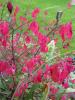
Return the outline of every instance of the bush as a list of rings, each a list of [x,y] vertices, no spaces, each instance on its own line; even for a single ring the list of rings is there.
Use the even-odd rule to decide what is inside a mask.
[[[58,16],[63,12],[58,12],[55,20],[51,22],[52,23],[44,26],[46,27],[41,27],[40,23],[37,21],[39,13],[41,12],[40,8],[35,8],[31,13],[27,12],[25,16],[17,16],[20,11],[20,9],[18,6],[14,7],[12,3],[13,2],[7,2],[0,8],[1,10],[0,29],[0,98],[3,100],[25,100],[23,99],[30,100],[48,100],[49,98],[52,100],[66,100],[66,96],[68,99],[71,95],[75,99],[74,94],[75,90],[71,88],[73,88],[74,86],[75,80],[72,76],[74,75],[75,66],[74,68],[74,59],[71,57],[65,56],[62,58],[61,56],[59,47],[57,47],[58,39],[60,38],[56,38],[56,36],[60,36],[62,40],[63,48],[66,49],[68,48],[70,44],[70,40],[72,39],[72,22],[69,22],[65,24],[60,24],[59,21],[60,17]],[[6,16],[3,19],[3,14],[5,10],[7,14],[8,12],[8,16],[4,15]],[[44,12],[45,16],[46,16],[48,12]],[[43,23],[44,25],[46,21],[44,19]],[[70,94],[70,92],[73,92],[73,95]]]

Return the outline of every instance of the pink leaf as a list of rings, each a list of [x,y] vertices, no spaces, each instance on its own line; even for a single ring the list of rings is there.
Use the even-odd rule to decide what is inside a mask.
[[[40,11],[40,9],[39,8],[35,8],[33,12],[32,13],[32,17],[35,18],[36,18]]]

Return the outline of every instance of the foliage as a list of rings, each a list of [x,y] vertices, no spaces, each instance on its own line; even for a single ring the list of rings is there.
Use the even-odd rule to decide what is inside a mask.
[[[60,49],[55,45],[58,43],[58,38],[55,36],[59,35],[62,41],[62,46],[65,50],[66,49],[68,48],[70,44],[70,40],[71,40],[73,35],[72,28],[72,22],[70,21],[65,24],[58,23],[60,19],[59,14],[61,13],[62,16],[62,12],[57,12],[57,16],[56,19],[44,27],[41,27],[40,23],[38,21],[38,16],[41,12],[40,8],[36,8],[31,12],[28,11],[25,15],[26,16],[19,16],[19,20],[17,16],[20,11],[20,9],[17,4],[15,8],[11,1],[9,2],[5,2],[5,4],[1,6],[0,10],[1,9],[0,30],[0,98],[3,100],[25,100],[23,99],[30,100],[49,100],[47,99],[56,100],[67,100],[62,98],[69,98],[70,96],[75,99],[74,94],[72,95],[71,96],[70,92],[75,92],[75,89],[71,89],[75,87],[75,79],[71,76],[73,76],[75,70],[74,61],[75,59],[71,57],[66,56],[62,57],[60,53]],[[3,14],[5,10],[6,7],[6,14],[9,14],[3,18]],[[42,21],[45,25],[46,20]],[[44,12],[44,16],[48,15]]]

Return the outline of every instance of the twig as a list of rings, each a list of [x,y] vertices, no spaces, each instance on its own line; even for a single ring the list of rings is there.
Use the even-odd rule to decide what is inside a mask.
[[[15,61],[14,52],[13,41],[13,36],[14,30],[13,28],[12,35],[12,56],[13,56],[12,60],[13,60],[15,66]]]
[[[6,2],[3,6],[3,7],[1,15],[1,20],[2,20],[4,9],[4,8],[6,4]]]
[[[8,93],[0,91],[0,94],[4,95],[8,95]]]

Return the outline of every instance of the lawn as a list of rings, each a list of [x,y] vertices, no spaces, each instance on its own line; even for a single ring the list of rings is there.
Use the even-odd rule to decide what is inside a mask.
[[[75,6],[71,6],[73,7],[70,9],[67,8],[67,5],[70,0],[10,0],[12,1],[14,5],[18,5],[20,7],[20,11],[19,16],[22,15],[24,15],[27,9],[28,11],[28,8],[31,12],[35,7],[39,7],[41,9],[41,13],[39,15],[37,20],[39,21],[40,25],[45,26],[43,23],[43,15],[44,11],[48,11],[48,15],[46,17],[47,22],[51,22],[50,21],[55,19],[56,15],[56,12],[60,10],[64,11],[63,12],[63,15],[61,21],[61,23],[65,23],[71,20],[72,20],[73,26],[73,31],[75,27]],[[74,39],[75,34],[73,34],[73,38],[71,42],[71,44],[68,50],[61,49],[62,54],[63,53],[68,52],[72,52],[70,51],[75,50],[75,37]],[[62,48],[61,45],[61,39],[59,39],[58,47],[59,46],[61,48]],[[0,0],[0,2],[4,3],[5,0]]]

